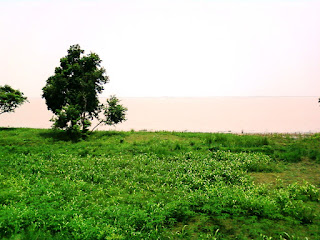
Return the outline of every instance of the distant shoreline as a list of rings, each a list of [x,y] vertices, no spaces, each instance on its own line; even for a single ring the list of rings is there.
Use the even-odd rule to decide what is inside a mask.
[[[127,131],[133,129],[137,131],[145,130],[152,131],[162,131],[224,133],[232,133],[239,134],[243,133],[256,134],[282,133],[305,134],[310,134],[320,132],[320,109],[317,97],[311,97],[306,97],[195,97],[190,97],[186,98],[178,97],[156,97],[150,98],[140,97],[120,98],[122,104],[128,108],[127,121],[116,126],[116,130]],[[53,123],[49,121],[54,115],[48,110],[44,99],[39,98],[29,98],[29,102],[16,109],[15,113],[10,113],[2,114],[0,120],[0,126],[7,127],[20,127],[46,129],[50,129]],[[105,130],[114,129],[113,127],[99,126],[98,130]],[[105,102],[105,97],[100,99]],[[95,122],[91,125],[95,127]]]
[[[242,136],[248,135],[248,136],[252,135],[261,136],[268,136],[277,135],[282,136],[280,135],[287,136],[285,135],[294,136],[309,136],[317,134],[320,134],[320,130],[319,132],[286,132],[288,133],[282,132],[244,132],[242,133],[225,131],[225,132],[221,131],[213,132],[207,132],[185,131],[181,131],[153,130],[144,129],[140,130],[119,130],[115,129],[101,130],[98,129],[93,132],[122,132],[126,133],[133,132],[157,133],[179,133],[210,134],[230,134]],[[14,130],[17,129],[38,130],[50,130],[55,131],[54,129],[50,128],[42,128],[20,127],[12,127],[0,126],[0,131],[3,130],[10,129]],[[57,130],[60,131],[64,131],[62,130]]]

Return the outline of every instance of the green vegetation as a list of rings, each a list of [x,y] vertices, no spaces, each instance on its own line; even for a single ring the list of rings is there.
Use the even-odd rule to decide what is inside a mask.
[[[9,112],[14,112],[17,107],[18,107],[27,101],[27,99],[28,98],[24,97],[24,94],[18,90],[14,89],[8,85],[3,85],[5,86],[0,86],[0,114],[6,113]]]
[[[85,141],[72,142],[64,132],[48,130],[0,128],[0,238],[5,239],[307,239],[319,239],[320,233],[320,164],[320,135],[246,135],[166,132],[119,132],[107,131],[95,132]]]
[[[53,127],[67,130],[68,134],[72,136],[76,139],[86,136],[92,121],[95,118],[99,120],[99,124],[104,123],[109,125],[113,125],[125,121],[125,114],[127,109],[121,105],[115,96],[111,96],[106,105],[100,104],[98,96],[104,90],[104,86],[109,80],[104,68],[100,66],[102,61],[98,55],[94,53],[83,56],[84,52],[79,45],[72,45],[68,50],[68,55],[60,59],[60,66],[55,68],[55,74],[47,79],[45,87],[43,87],[43,93],[42,97],[45,98],[48,109],[52,111],[55,116],[52,120],[54,122]],[[99,115],[103,111],[105,119],[101,119]]]

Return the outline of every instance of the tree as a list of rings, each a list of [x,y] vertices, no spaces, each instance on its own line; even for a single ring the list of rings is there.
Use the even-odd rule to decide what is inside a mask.
[[[103,114],[105,118],[106,119],[99,119],[99,123],[92,129],[92,131],[102,123],[106,124],[107,125],[115,125],[122,122],[126,120],[125,116],[127,109],[120,104],[120,100],[114,96],[112,96],[108,99],[107,100],[107,104],[102,106]]]
[[[0,86],[0,114],[2,114],[8,112],[14,112],[17,107],[21,105],[25,102],[27,101],[27,99],[22,92],[19,91],[14,89],[8,85],[3,85],[5,86]]]
[[[105,72],[104,68],[100,66],[102,61],[98,55],[94,53],[89,54],[84,56],[84,50],[81,49],[79,45],[73,45],[69,48],[67,56],[60,59],[60,66],[55,68],[55,74],[47,79],[45,87],[43,89],[43,93],[42,97],[45,98],[48,109],[52,111],[56,116],[52,119],[55,128],[65,129],[69,132],[74,133],[81,133],[83,134],[87,132],[92,120],[95,118],[99,119],[99,113],[106,107],[99,102],[98,95],[104,90],[103,85],[109,82],[109,79]]]

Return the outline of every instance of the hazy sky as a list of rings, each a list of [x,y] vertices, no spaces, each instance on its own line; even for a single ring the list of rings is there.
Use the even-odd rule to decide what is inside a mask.
[[[72,1],[0,0],[0,85],[8,84],[23,91],[27,97],[40,97],[47,78],[52,75],[61,57],[65,56],[70,45],[79,44],[87,53],[94,52],[99,54],[110,78],[110,83],[106,85],[104,96],[115,94],[120,97],[135,96],[301,96],[320,96],[320,1],[285,0],[245,1],[185,0],[92,0]]]

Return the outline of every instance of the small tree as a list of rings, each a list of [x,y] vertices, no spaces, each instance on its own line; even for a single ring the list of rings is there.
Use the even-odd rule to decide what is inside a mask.
[[[2,114],[8,112],[14,112],[17,107],[21,105],[25,102],[27,101],[27,99],[22,92],[19,91],[14,89],[8,85],[3,85],[5,86],[0,86],[0,114]]]
[[[107,104],[102,106],[103,114],[105,118],[103,119],[99,119],[99,123],[92,129],[92,131],[102,123],[106,124],[107,125],[115,125],[122,122],[126,120],[125,116],[126,114],[127,108],[123,107],[120,103],[120,100],[114,96],[112,96],[108,99],[107,100]]]
[[[99,118],[99,114],[104,107],[99,101],[98,96],[104,89],[103,85],[110,81],[104,70],[100,65],[102,61],[97,54],[93,53],[84,56],[84,50],[81,49],[79,45],[72,45],[68,51],[68,55],[60,59],[60,66],[55,69],[55,73],[53,76],[49,77],[44,88],[42,97],[45,98],[48,109],[52,111],[56,116],[52,119],[55,128],[65,129],[73,134],[86,133],[94,118]]]

